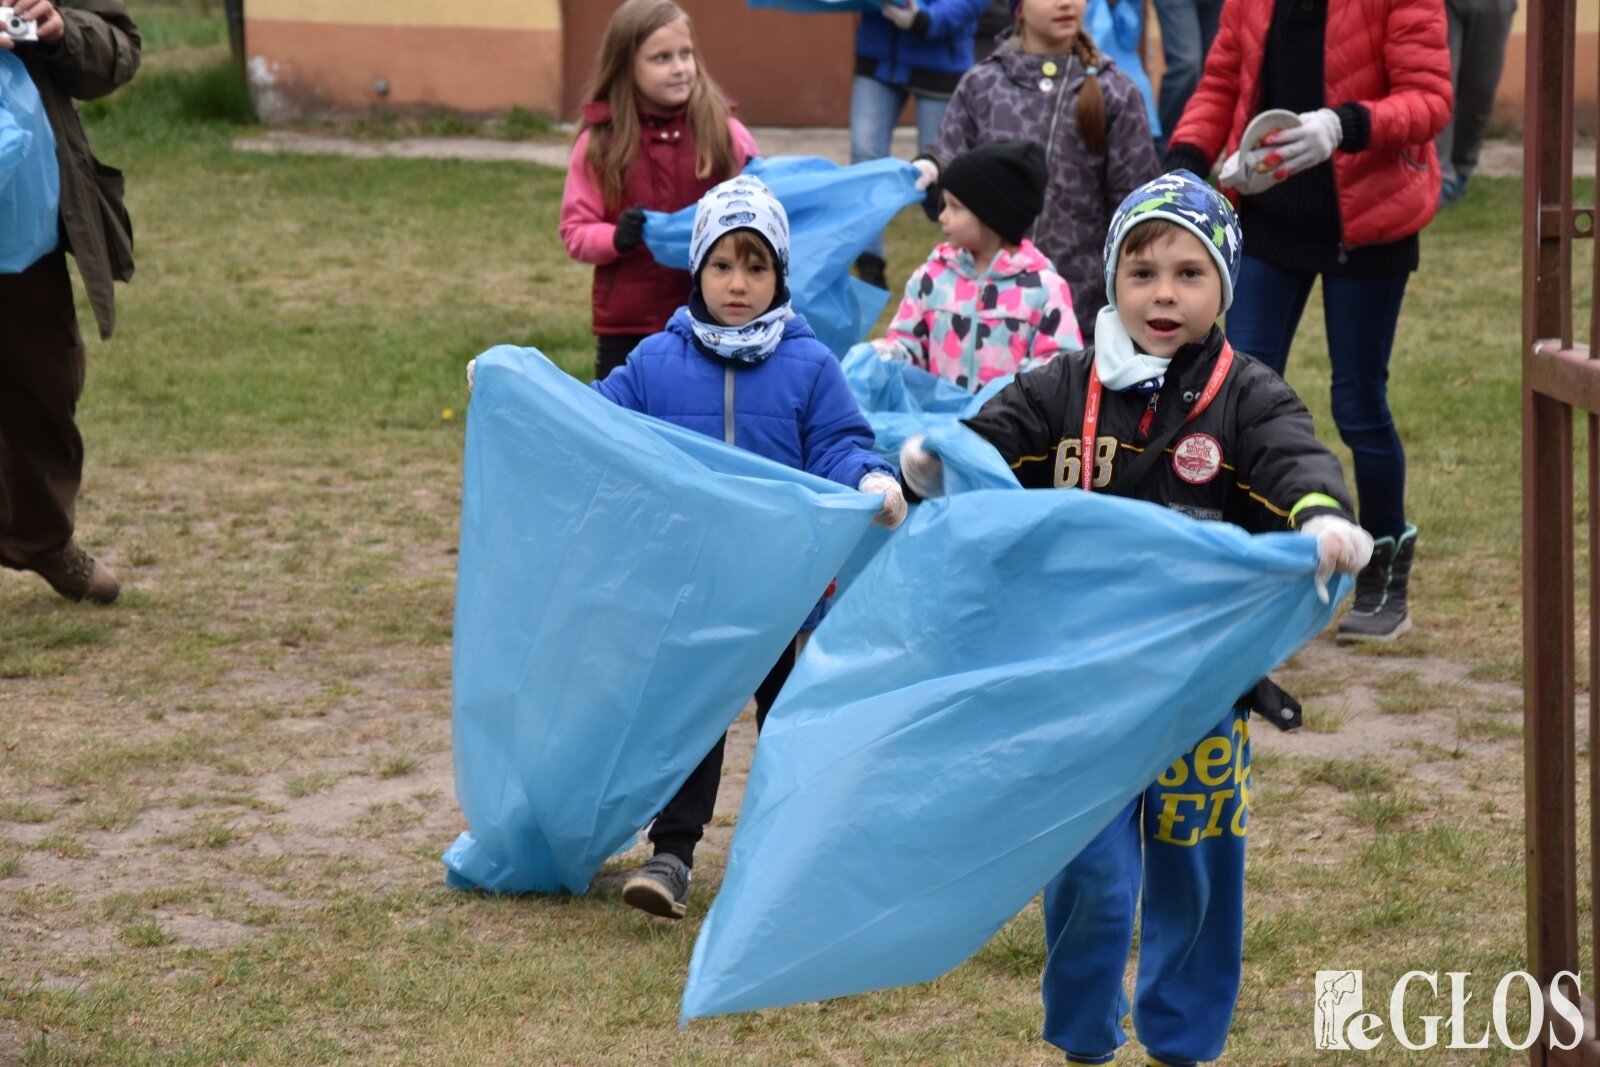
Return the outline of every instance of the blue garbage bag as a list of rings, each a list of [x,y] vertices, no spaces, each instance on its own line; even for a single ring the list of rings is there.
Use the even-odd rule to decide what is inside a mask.
[[[744,706],[877,512],[878,499],[613,405],[532,351],[502,345],[479,357],[467,431],[454,646],[452,728],[457,796],[470,827],[444,856],[450,884],[504,892],[584,891],[598,868],[660,810]]]
[[[764,8],[799,13],[852,13],[867,12],[878,13],[881,8],[881,0],[746,0],[750,8]]]
[[[976,394],[905,361],[879,358],[873,345],[864,342],[849,349],[840,364],[850,390],[875,431],[876,448],[898,467],[898,452],[905,439],[934,425],[972,417],[988,400],[1013,380],[1011,374],[994,379]]]
[[[1134,81],[1144,99],[1152,135],[1160,137],[1161,129],[1156,99],[1139,53],[1139,48],[1143,38],[1144,8],[1143,3],[1113,2],[1109,0],[1090,0],[1083,14],[1085,28],[1098,48],[1113,59],[1121,71]]]
[[[927,433],[973,416],[986,401],[1012,380],[1011,374],[991,380],[977,395],[904,361],[880,359],[872,345],[865,343],[851,347],[841,364],[848,385],[874,431],[876,449],[898,470],[901,444],[916,433]],[[956,463],[951,467],[952,492],[962,491],[961,478],[974,475],[978,480],[966,488],[1016,488],[1016,478],[990,447],[984,462]],[[891,532],[877,526],[870,528],[837,575],[838,594],[842,596],[891,536]],[[966,437],[942,437],[937,431],[932,435],[947,442],[945,447],[969,448]]]
[[[0,53],[0,273],[20,273],[58,245],[60,179],[55,140],[39,93],[21,60],[9,51]]]
[[[931,980],[961,963],[1017,912],[1122,808],[1218,722],[1242,694],[1329,622],[1334,611],[1314,594],[1315,544],[1297,533],[1251,536],[1232,524],[1196,521],[1156,505],[1090,493],[976,490],[920,505],[819,627],[765,723],[722,887],[697,939],[683,1001],[683,1018],[752,1010]],[[950,472],[969,461],[946,441],[931,438]],[[977,436],[957,425],[942,434]]]
[[[820,157],[778,157],[753,159],[744,171],[762,179],[784,205],[791,225],[791,273],[788,281],[794,308],[805,317],[821,341],[839,355],[866,337],[887,303],[888,292],[860,281],[849,274],[853,261],[902,208],[921,201],[924,194],[915,188],[916,170],[911,164],[890,158],[844,167]],[[671,214],[646,212],[645,241],[658,263],[686,270],[695,208],[691,206]]]

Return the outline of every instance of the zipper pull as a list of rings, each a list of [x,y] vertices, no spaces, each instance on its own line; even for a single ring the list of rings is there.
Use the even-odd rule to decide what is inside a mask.
[[[1342,241],[1338,245],[1337,262],[1342,265],[1348,263],[1348,258],[1347,251]]]
[[[1141,439],[1147,438],[1156,412],[1159,395],[1159,391],[1151,393],[1146,409],[1141,418],[1139,425],[1138,432]]]

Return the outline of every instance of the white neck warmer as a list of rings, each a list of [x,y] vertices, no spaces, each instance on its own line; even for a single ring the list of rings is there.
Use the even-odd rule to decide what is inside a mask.
[[[1144,394],[1160,388],[1171,359],[1148,355],[1136,349],[1115,308],[1108,305],[1101,309],[1096,319],[1094,365],[1102,384],[1113,391],[1135,390]]]

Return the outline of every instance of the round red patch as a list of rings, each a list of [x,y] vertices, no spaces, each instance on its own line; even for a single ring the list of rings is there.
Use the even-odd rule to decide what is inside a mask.
[[[1189,484],[1203,484],[1215,479],[1222,465],[1222,453],[1219,443],[1211,436],[1200,432],[1180,439],[1173,449],[1173,468],[1180,478]]]

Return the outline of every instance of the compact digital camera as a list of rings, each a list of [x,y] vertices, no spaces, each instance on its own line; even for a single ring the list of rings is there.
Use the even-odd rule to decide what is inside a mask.
[[[16,41],[38,41],[36,20],[21,18],[15,14],[13,7],[0,5],[0,33]]]

